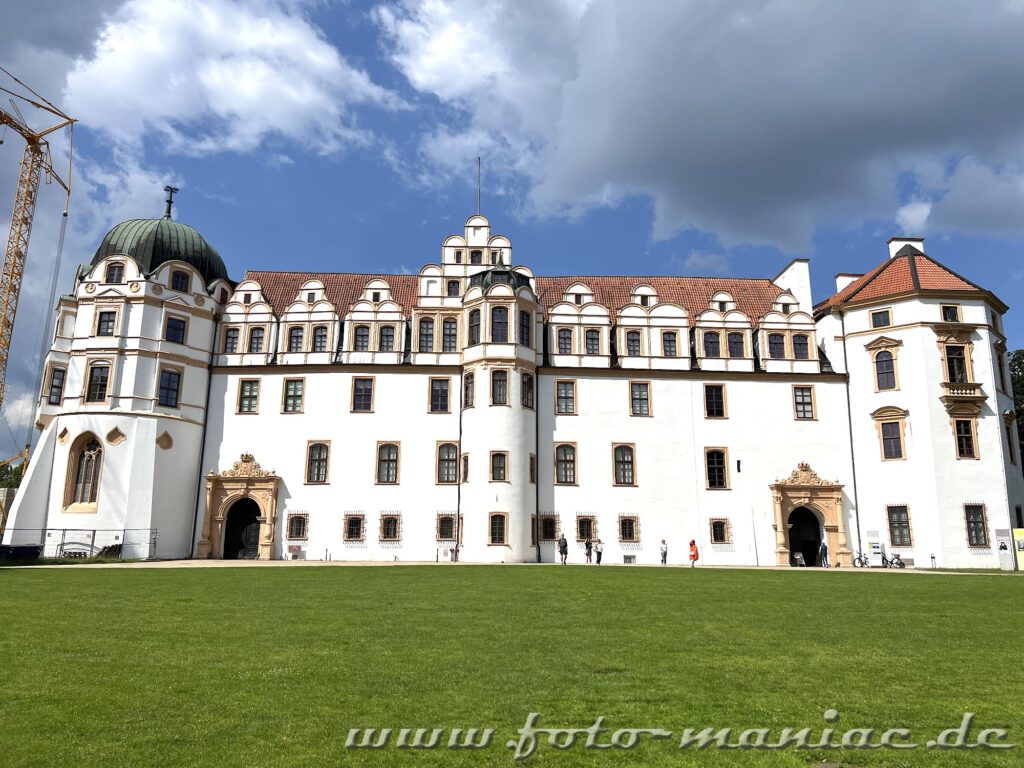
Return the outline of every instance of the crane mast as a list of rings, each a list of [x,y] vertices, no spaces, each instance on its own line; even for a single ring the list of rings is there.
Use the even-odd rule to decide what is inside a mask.
[[[47,180],[56,180],[67,194],[63,216],[67,217],[67,205],[70,195],[70,150],[67,183],[53,169],[47,135],[68,126],[72,126],[75,121],[1,67],[1,71],[33,95],[34,99],[0,86],[0,91],[58,118],[58,122],[40,131],[31,129],[12,98],[10,111],[0,107],[0,126],[10,127],[26,141],[19,172],[13,209],[0,277],[0,406],[4,399],[6,373],[18,303],[41,178],[45,172]]]

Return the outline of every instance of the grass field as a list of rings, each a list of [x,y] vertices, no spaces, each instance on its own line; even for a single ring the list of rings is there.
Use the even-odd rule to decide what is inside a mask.
[[[0,766],[160,766],[514,765],[507,745],[532,711],[541,713],[538,727],[589,727],[599,715],[606,717],[602,744],[619,728],[661,728],[674,732],[671,740],[642,740],[635,749],[585,749],[581,742],[563,752],[542,744],[525,765],[719,765],[804,766],[829,761],[852,766],[1024,765],[1024,583],[1012,576],[979,576],[633,568],[473,566],[181,569],[0,569],[0,665]],[[1007,728],[1013,750],[679,750],[683,728],[733,727],[732,743],[745,728],[772,728],[809,728],[818,740],[829,707],[841,713],[835,729],[907,727],[921,743],[960,723],[964,712],[978,713],[972,737],[984,728]],[[365,727],[496,728],[492,746],[481,750],[345,749],[348,729]]]

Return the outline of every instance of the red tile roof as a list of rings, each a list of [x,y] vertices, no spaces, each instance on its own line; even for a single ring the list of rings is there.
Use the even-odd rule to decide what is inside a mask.
[[[815,315],[820,317],[836,307],[845,303],[875,300],[920,290],[931,291],[970,291],[985,292],[981,288],[958,275],[911,246],[906,246],[897,254],[815,307]]]
[[[585,285],[594,293],[595,300],[614,312],[630,302],[633,289],[640,284],[649,285],[656,291],[659,301],[672,302],[683,306],[692,318],[709,307],[711,296],[720,291],[728,292],[736,302],[739,310],[755,320],[770,311],[776,298],[785,291],[768,279],[712,278],[672,276],[555,276],[536,278],[536,287],[541,304],[547,309],[562,300],[565,290],[577,281]],[[394,300],[402,306],[405,315],[409,316],[418,299],[418,275],[249,271],[244,279],[257,281],[261,285],[264,296],[277,314],[281,315],[298,296],[301,285],[310,279],[318,279],[325,285],[326,296],[344,315],[360,296],[367,282],[373,279],[382,279],[390,286]]]

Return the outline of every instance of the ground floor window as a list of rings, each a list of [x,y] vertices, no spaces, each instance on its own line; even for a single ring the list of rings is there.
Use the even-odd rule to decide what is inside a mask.
[[[495,513],[490,515],[489,534],[489,544],[494,545],[505,545],[507,542],[507,515]]]
[[[380,533],[379,537],[381,542],[400,540],[400,516],[392,514],[386,514],[381,516],[380,529]]]
[[[968,504],[964,506],[968,542],[970,547],[985,547],[989,546],[986,515],[984,505],[976,504]]]
[[[596,538],[596,531],[597,527],[595,518],[592,516],[578,516],[576,523],[577,540],[580,541],[592,540]]]
[[[710,539],[712,543],[719,544],[723,544],[730,543],[731,539],[731,533],[728,519],[720,518],[710,520]]]
[[[344,537],[345,541],[364,541],[365,527],[364,523],[365,516],[360,514],[346,514],[344,520]]]
[[[555,541],[558,537],[558,532],[557,517],[551,516],[541,516],[540,521],[540,539],[543,541]]]
[[[454,514],[448,514],[444,513],[437,516],[437,523],[436,536],[438,541],[454,541],[456,538],[456,519]]]
[[[629,543],[639,542],[639,518],[635,515],[623,515],[619,517],[619,538],[620,542]]]
[[[287,527],[289,539],[306,539],[308,527],[308,515],[302,514],[289,515]]]
[[[908,547],[912,545],[908,507],[904,505],[887,506],[887,513],[890,535],[890,541],[892,546],[897,547]]]

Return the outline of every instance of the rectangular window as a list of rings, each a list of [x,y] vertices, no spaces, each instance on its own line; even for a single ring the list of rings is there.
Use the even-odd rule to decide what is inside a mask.
[[[883,456],[885,460],[903,459],[903,454],[900,422],[881,422],[881,429],[883,448]]]
[[[116,311],[100,311],[98,315],[96,336],[114,336],[116,318],[117,314]]]
[[[946,350],[947,381],[951,383],[968,383],[965,351],[965,347],[957,345],[947,345]]]
[[[870,313],[872,328],[880,328],[889,326],[891,324],[890,319],[890,314],[889,310],[881,310]]]
[[[507,516],[503,514],[493,514],[490,516],[489,535],[489,544],[494,545],[502,545],[506,544],[507,534]]]
[[[556,473],[556,484],[572,485],[576,484],[576,449],[574,445],[570,444],[562,444],[556,446],[555,451]]]
[[[1016,438],[1016,433],[1013,423],[1006,423],[1005,425],[1008,453],[1011,463],[1016,464],[1016,453],[1014,445]]]
[[[394,350],[395,334],[395,330],[393,326],[384,326],[380,328],[379,351],[384,352],[390,352]]]
[[[600,355],[600,331],[595,329],[588,329],[585,334],[586,344],[586,355]]]
[[[507,454],[502,452],[495,452],[491,454],[491,481],[498,482],[505,482],[507,479]]]
[[[809,342],[809,337],[805,334],[795,334],[792,339],[794,358],[798,360],[808,360],[810,347]]]
[[[596,537],[596,522],[594,516],[579,516],[576,520],[576,532],[578,541],[594,540]]]
[[[118,262],[114,262],[107,265],[105,282],[109,284],[119,284],[124,282],[124,265]]]
[[[558,538],[557,523],[557,518],[553,516],[541,516],[540,521],[540,540],[545,541],[553,541]]]
[[[303,409],[304,379],[286,379],[284,385],[284,394],[283,409],[284,413],[301,413]]]
[[[706,459],[706,465],[707,487],[710,489],[728,489],[727,456],[725,451],[721,449],[712,449],[706,451],[705,455]]]
[[[559,354],[567,355],[572,353],[572,331],[569,329],[563,328],[558,330],[558,350]]]
[[[224,353],[229,354],[237,353],[239,337],[239,328],[229,328],[225,330],[224,343]]]
[[[955,420],[955,428],[957,448],[957,454],[959,458],[977,458],[974,434],[974,424],[973,420],[963,419]]]
[[[704,385],[705,405],[705,414],[706,418],[726,418],[725,399],[725,385]]]
[[[287,351],[293,353],[302,352],[304,331],[302,327],[291,327],[288,332],[288,342]]]
[[[633,446],[629,445],[615,445],[613,448],[614,484],[618,486],[633,486],[636,484],[635,465],[635,452]]]
[[[785,337],[781,334],[768,334],[769,357],[772,359],[783,359],[785,356]]]
[[[630,399],[631,415],[636,416],[650,416],[649,387],[649,383],[643,382],[630,382]]]
[[[447,297],[458,297],[460,294],[460,284],[458,280],[447,280]]]
[[[399,479],[399,447],[397,443],[379,443],[377,451],[377,465],[376,480],[378,484],[397,484]]]
[[[735,332],[728,335],[728,346],[730,358],[740,358],[744,357],[745,349],[744,334]]]
[[[313,347],[313,352],[327,352],[328,336],[328,330],[326,326],[318,326],[314,328]]]
[[[373,394],[374,382],[372,378],[353,378],[352,401],[352,412],[372,412],[374,403]]]
[[[815,414],[813,399],[813,387],[807,386],[796,386],[793,388],[794,396],[795,419],[800,420],[814,420]]]
[[[51,372],[47,402],[52,405],[60,405],[63,398],[63,393],[66,376],[66,369],[62,368],[53,368]]]
[[[619,531],[619,541],[625,543],[637,543],[639,540],[639,521],[637,515],[623,515],[619,517],[618,525]]]
[[[256,413],[258,410],[259,380],[241,380],[239,386],[238,413]]]
[[[491,399],[492,405],[508,405],[508,400],[507,386],[508,382],[508,373],[504,370],[495,370],[491,372]]]
[[[180,292],[188,292],[190,287],[190,279],[187,273],[180,271],[173,271],[171,278],[171,289]]]
[[[304,514],[302,515],[289,515],[287,521],[288,539],[295,540],[303,540],[307,539],[308,516]]]
[[[556,413],[564,415],[573,415],[576,413],[575,406],[575,381],[558,381],[556,384]]]
[[[675,332],[665,332],[662,334],[663,350],[663,355],[666,357],[677,357],[677,336]]]
[[[968,543],[970,547],[987,547],[989,543],[987,524],[984,506],[979,504],[969,504],[964,506]]]
[[[261,353],[263,349],[264,334],[265,332],[263,328],[255,328],[250,331],[249,338],[248,353]]]
[[[458,466],[457,447],[454,443],[443,443],[438,446],[437,453],[436,479],[438,484],[453,484],[457,483]]]
[[[537,480],[537,462],[535,454],[529,454],[529,482],[532,484],[536,484]]]
[[[308,444],[307,454],[306,482],[309,484],[323,484],[327,482],[328,474],[329,448],[327,443],[319,442]]]
[[[628,331],[626,334],[626,351],[628,356],[640,356],[640,333],[637,331]]]
[[[165,369],[161,371],[159,387],[159,405],[177,409],[179,402],[181,374],[177,371]]]
[[[532,374],[523,372],[521,380],[521,400],[523,408],[534,408],[535,404],[535,396],[534,377]]]
[[[436,536],[438,541],[455,541],[455,516],[444,514],[437,517],[437,529]]]
[[[449,412],[449,379],[430,379],[430,413],[445,413]]]
[[[382,515],[381,520],[379,537],[380,541],[400,541],[400,517],[397,515]]]
[[[369,346],[370,334],[369,327],[364,325],[356,326],[354,333],[354,351],[369,351]]]
[[[890,542],[893,547],[910,547],[912,544],[908,510],[907,506],[900,505],[898,506],[887,506],[887,512],[890,536]]]
[[[90,367],[86,396],[86,402],[105,402],[107,395],[107,389],[110,369],[109,364],[95,364]]]
[[[960,321],[960,309],[959,305],[941,305],[942,318],[944,322],[948,322],[955,323]]]
[[[457,351],[457,340],[458,328],[456,319],[449,318],[444,320],[442,324],[442,352],[453,352]]]
[[[418,348],[418,352],[433,352],[434,319],[424,318],[419,321]]]
[[[165,330],[165,340],[176,343],[184,344],[186,336],[186,320],[181,318],[173,317],[168,317]]]
[[[527,347],[531,347],[531,313],[524,311],[519,311],[519,344]]]
[[[472,373],[467,373],[464,378],[463,391],[463,407],[466,408],[473,407],[475,399],[475,375]]]
[[[710,528],[710,539],[713,544],[725,544],[730,543],[730,529],[729,520],[722,518],[709,520]]]
[[[347,541],[364,541],[364,515],[347,514],[344,518],[344,539]]]

